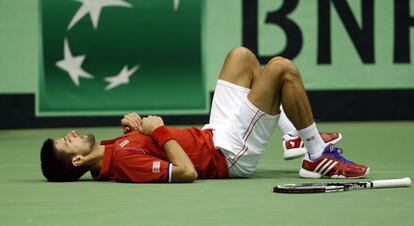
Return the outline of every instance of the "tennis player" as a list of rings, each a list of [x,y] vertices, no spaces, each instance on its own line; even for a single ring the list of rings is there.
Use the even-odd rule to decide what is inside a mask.
[[[291,121],[306,149],[306,153],[299,171],[300,176],[306,178],[319,178],[324,176],[334,178],[353,178],[366,176],[369,172],[369,167],[351,162],[342,156],[342,150],[324,142],[314,122],[311,108],[298,70],[290,60],[280,57],[272,58],[262,70],[254,54],[246,48],[240,47],[231,50],[224,63],[214,94],[209,124],[205,125],[201,130],[196,128],[171,128],[165,126],[161,117],[156,116],[140,117],[136,112],[125,115],[121,121],[124,135],[111,140],[103,141],[97,144],[93,135],[79,135],[73,130],[61,139],[47,139],[43,144],[41,151],[41,164],[43,175],[50,181],[76,181],[89,170],[95,180],[144,183],[165,182],[192,182],[198,178],[242,178],[251,176],[254,172],[274,130],[277,126],[282,106],[287,117]]]

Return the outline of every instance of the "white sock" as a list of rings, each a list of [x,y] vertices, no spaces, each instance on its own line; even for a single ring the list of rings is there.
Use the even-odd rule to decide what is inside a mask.
[[[298,136],[298,133],[296,129],[292,123],[287,117],[283,110],[282,105],[280,108],[281,111],[280,116],[278,122],[278,126],[283,134],[287,134],[291,136]]]
[[[322,139],[319,133],[315,123],[313,123],[313,124],[306,128],[299,130],[298,129],[298,133],[304,143],[310,158],[312,160],[319,158],[321,156],[324,149],[327,146]]]

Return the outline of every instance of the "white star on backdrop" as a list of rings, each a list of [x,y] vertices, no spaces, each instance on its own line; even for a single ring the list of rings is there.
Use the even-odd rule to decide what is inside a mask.
[[[68,26],[67,30],[69,30],[80,20],[87,14],[89,13],[91,18],[94,29],[97,29],[98,24],[101,11],[103,7],[110,7],[108,6],[115,7],[125,7],[132,8],[131,4],[122,0],[75,0],[82,3],[82,5],[78,10],[72,19],[69,25]]]
[[[111,77],[107,77],[106,76],[105,81],[109,82],[105,89],[107,91],[123,84],[128,84],[129,82],[129,78],[138,70],[139,66],[140,65],[137,65],[130,70],[128,70],[128,66],[124,66],[120,73],[117,75]]]
[[[177,11],[179,7],[180,0],[173,0],[174,2],[174,10]]]
[[[70,49],[67,39],[65,39],[64,42],[64,59],[57,62],[56,61],[56,66],[57,66],[68,73],[70,77],[77,87],[78,85],[79,87],[79,77],[87,78],[89,79],[93,78],[93,76],[82,69],[81,66],[86,56],[85,55],[73,56]]]

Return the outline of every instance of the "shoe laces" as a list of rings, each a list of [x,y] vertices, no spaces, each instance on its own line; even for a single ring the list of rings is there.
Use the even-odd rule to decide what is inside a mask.
[[[332,145],[330,145],[329,148],[329,152],[326,152],[331,155],[332,155],[337,159],[343,162],[344,163],[349,164],[353,164],[353,162],[349,160],[342,156],[343,151],[344,150],[338,147],[336,147]]]

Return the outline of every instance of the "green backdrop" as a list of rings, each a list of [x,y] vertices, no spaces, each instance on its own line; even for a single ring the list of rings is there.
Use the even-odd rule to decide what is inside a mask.
[[[153,0],[149,3],[137,0],[115,1],[105,7],[95,7],[71,0],[58,1],[52,0],[41,0],[42,44],[43,61],[38,94],[38,113],[43,114],[90,114],[94,115],[109,114],[121,114],[132,109],[141,113],[174,112],[192,112],[206,110],[206,91],[201,72],[201,1],[183,1],[175,11],[171,1]],[[89,16],[101,10],[96,24],[93,25]],[[122,67],[129,78],[122,82],[110,82],[110,78],[122,81]],[[85,60],[81,64],[70,62],[72,58]],[[90,74],[85,78],[77,78],[81,74]],[[86,13],[79,14],[84,8]]]

